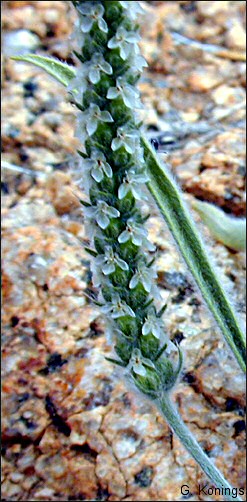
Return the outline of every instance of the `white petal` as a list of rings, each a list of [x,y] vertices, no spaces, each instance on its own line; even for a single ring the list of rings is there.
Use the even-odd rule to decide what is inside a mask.
[[[101,120],[104,122],[114,122],[114,121],[111,115],[108,111],[102,111],[101,114]]]
[[[127,305],[125,307],[126,314],[132,317],[135,317],[135,314],[133,310]]]
[[[133,186],[131,187],[131,191],[136,200],[142,200],[146,199],[147,201],[147,197],[142,193],[141,187],[137,187]]]
[[[111,166],[107,163],[104,163],[103,168],[104,171],[107,177],[111,178],[113,174]]]
[[[135,244],[137,246],[141,246],[142,244],[142,237],[139,235],[133,235],[132,240],[133,244]]]
[[[139,37],[138,33],[132,32],[128,32],[125,38],[126,41],[132,43],[134,43],[140,40],[140,35]]]
[[[101,284],[101,279],[99,275],[96,274],[98,273],[93,273],[92,280],[93,286],[95,287],[99,287]]]
[[[120,54],[121,58],[125,61],[127,58],[130,52],[130,48],[131,49],[129,45],[125,43],[123,43],[120,47]]]
[[[138,104],[138,98],[135,96],[128,95],[126,91],[122,95],[122,96],[125,106],[127,106],[129,108],[136,108]]]
[[[90,207],[85,207],[84,209],[84,213],[85,213],[87,217],[92,218],[96,217],[95,216],[96,210],[94,206]]]
[[[119,92],[117,88],[116,87],[112,87],[108,89],[107,96],[105,96],[109,99],[114,99],[118,97],[119,96]]]
[[[107,228],[110,222],[109,218],[103,213],[101,211],[100,214],[96,216],[96,220],[99,226],[103,229]]]
[[[119,258],[116,258],[116,262],[117,264],[121,269],[125,271],[129,270],[129,267],[127,263],[123,260]]]
[[[120,215],[120,213],[116,208],[112,207],[108,207],[107,209],[107,213],[110,217],[114,218],[118,218]]]
[[[104,12],[104,8],[102,4],[98,4],[94,9],[94,11],[93,11],[95,15],[99,18],[101,18],[103,16]]]
[[[147,374],[145,367],[140,363],[134,363],[133,365],[133,369],[135,373],[141,376],[146,376],[146,372]]]
[[[118,189],[118,198],[121,200],[125,197],[129,190],[129,186],[127,184],[123,183],[123,185],[122,183]]]
[[[154,325],[152,332],[153,336],[158,339],[160,338],[161,330],[159,326],[155,327]]]
[[[89,74],[89,79],[91,83],[96,84],[99,82],[100,78],[100,71],[98,69],[92,68],[94,69],[90,69]]]
[[[144,288],[146,292],[150,293],[152,285],[152,283],[150,279],[145,277],[142,278],[142,283]]]
[[[142,327],[142,334],[145,336],[149,334],[151,330],[150,328],[150,324],[147,320]]]
[[[91,171],[91,175],[95,180],[95,181],[99,183],[100,182],[101,182],[103,178],[103,174],[101,170],[97,168],[93,168]]]
[[[123,146],[124,146],[125,150],[129,153],[134,153],[134,148],[130,143],[128,140],[126,140]]]
[[[129,284],[129,288],[132,289],[134,289],[137,285],[139,281],[138,278],[139,277],[135,274],[132,278]]]
[[[80,27],[82,32],[84,33],[88,33],[91,29],[93,24],[93,20],[88,17],[84,17],[80,19]]]
[[[119,243],[123,243],[127,242],[130,238],[130,233],[126,230],[124,231],[119,235],[118,240]]]
[[[77,3],[77,8],[80,13],[84,15],[89,15],[91,12],[91,5],[89,1],[85,1],[87,2],[81,3],[83,2]]]
[[[87,122],[86,127],[87,131],[90,136],[94,134],[97,129],[98,122],[97,119],[92,118]]]
[[[106,275],[108,275],[114,272],[115,271],[115,267],[113,263],[109,263],[111,264],[105,264],[102,268],[102,272]]]
[[[106,61],[102,58],[101,65],[102,70],[109,75],[112,75],[113,71],[111,65]]]
[[[103,20],[102,18],[98,20],[98,25],[101,31],[104,31],[102,32],[106,33],[108,32],[108,28],[107,24],[104,19]]]
[[[112,48],[116,48],[118,45],[118,43],[116,37],[114,36],[113,38],[109,40],[107,46],[112,49]]]
[[[115,138],[112,140],[111,147],[113,151],[115,151],[119,149],[122,145],[122,140],[119,138]]]
[[[150,251],[154,251],[156,250],[156,246],[151,243],[148,239],[145,239],[145,244],[146,248]]]

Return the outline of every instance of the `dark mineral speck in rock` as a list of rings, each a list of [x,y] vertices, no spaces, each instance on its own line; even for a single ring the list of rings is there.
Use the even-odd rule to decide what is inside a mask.
[[[2,181],[1,182],[1,192],[6,195],[9,194],[9,188],[7,183]]]
[[[147,487],[151,485],[152,481],[153,473],[153,469],[150,467],[145,467],[145,468],[135,475],[135,483],[142,487]]]
[[[162,283],[167,289],[171,290],[175,288],[184,288],[182,289],[189,287],[190,285],[185,275],[180,272],[165,272],[161,274]]]
[[[70,436],[71,430],[69,426],[65,421],[57,412],[56,408],[49,395],[47,395],[45,399],[45,404],[46,410],[50,417],[54,426],[56,427],[58,431],[66,436]]]
[[[241,408],[238,401],[235,399],[231,397],[228,397],[226,400],[225,408],[227,412],[241,410]]]
[[[25,98],[30,97],[34,97],[35,93],[36,92],[38,88],[38,84],[33,81],[34,80],[28,80],[23,84],[24,92],[24,96]]]
[[[195,383],[196,382],[196,378],[194,374],[189,372],[187,373],[183,376],[183,381],[191,385]]]
[[[45,374],[53,373],[63,366],[63,365],[67,363],[67,360],[62,358],[60,354],[56,352],[54,352],[54,353],[50,355],[47,362],[47,366],[42,370],[42,373]]]
[[[245,431],[246,427],[245,421],[243,420],[240,420],[236,421],[233,425],[233,426],[235,430],[234,437],[238,436],[242,431]]]

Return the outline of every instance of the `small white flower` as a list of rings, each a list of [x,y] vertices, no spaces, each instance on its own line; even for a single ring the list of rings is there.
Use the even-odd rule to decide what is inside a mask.
[[[84,66],[80,66],[80,67],[77,71],[76,76],[70,81],[68,87],[67,85],[67,90],[72,94],[76,101],[78,101],[82,104],[83,95],[87,88],[88,84],[87,77],[86,79],[87,74],[86,70]]]
[[[94,23],[97,22],[98,26],[100,30],[106,33],[108,32],[108,27],[105,21],[102,17],[104,13],[104,8],[101,4],[93,2],[84,2],[83,4],[81,1],[77,8],[81,15],[80,22],[80,28],[83,33],[88,33],[91,29]]]
[[[99,255],[95,260],[96,265],[101,268],[102,271],[104,275],[108,275],[116,271],[116,266],[117,266],[123,270],[126,271],[129,269],[128,264],[118,256],[118,254],[114,252],[111,246],[106,246],[105,253],[104,255]]]
[[[96,149],[91,152],[91,158],[89,159],[82,159],[81,166],[82,170],[85,170],[85,173],[90,172],[91,177],[97,182],[101,182],[104,176],[105,175],[110,178],[111,178],[113,173],[112,172],[111,166],[106,162],[106,159],[103,153]],[[83,177],[82,180],[83,182]]]
[[[113,218],[117,218],[120,216],[120,212],[115,208],[111,206],[110,206],[104,201],[98,201],[98,202],[96,206],[86,207],[84,211],[86,215],[87,216],[95,220],[96,220],[97,224],[103,229],[107,228],[110,223],[110,219]]]
[[[112,302],[106,304],[102,309],[103,313],[111,313],[113,319],[116,319],[125,316],[135,317],[135,313],[133,311],[126,303],[122,301],[119,295],[114,295],[112,299]]]
[[[109,75],[113,74],[112,73],[112,69],[111,65],[107,62],[105,60],[101,53],[97,53],[95,54],[94,54],[91,60],[87,65],[87,70],[84,70],[88,72],[88,77],[91,83],[96,84],[100,81],[101,76],[100,75],[101,71]]]
[[[80,27],[80,21],[78,17],[75,21],[75,26],[74,30],[69,38],[71,45],[70,43],[72,49],[76,48],[80,50],[83,48],[86,36],[85,35],[81,30]]]
[[[126,174],[124,179],[118,190],[118,197],[120,200],[124,198],[130,190],[136,200],[140,200],[147,199],[147,198],[143,192],[143,189],[142,184],[147,182],[148,180],[149,182],[149,177],[144,173],[140,174],[136,173],[136,168],[132,167]]]
[[[133,154],[138,145],[139,141],[139,131],[135,130],[131,130],[126,126],[122,126],[117,129],[117,137],[112,140],[111,147],[114,152],[123,146],[127,152]]]
[[[130,58],[131,67],[138,72],[142,72],[142,71],[144,67],[148,67],[148,65],[146,61],[143,56],[140,55],[135,53],[131,53],[131,60]]]
[[[103,274],[101,269],[96,265],[95,260],[92,260],[91,265],[92,278],[92,282],[93,286],[97,288],[101,286],[103,284],[109,283],[109,279]]]
[[[142,284],[146,292],[150,293],[152,288],[154,279],[157,277],[157,273],[152,269],[139,264],[138,268],[133,276],[130,281],[129,285],[130,289],[134,289],[140,282]]]
[[[119,48],[120,52],[120,55],[123,60],[126,60],[130,53],[133,48],[136,53],[140,50],[139,49],[136,43],[140,40],[140,36],[135,32],[131,32],[126,30],[123,26],[119,26],[117,30],[116,35],[109,40],[108,45],[109,49]]]
[[[140,225],[135,222],[133,218],[131,218],[127,220],[126,230],[125,230],[119,235],[118,239],[119,243],[126,243],[130,238],[132,242],[137,246],[143,246],[150,251],[154,251],[155,250],[155,246],[147,239],[147,230]]]
[[[124,9],[127,11],[126,13],[129,17],[131,20],[135,20],[138,14],[142,14],[144,11],[142,7],[140,6],[139,2],[135,1],[131,1],[131,3],[128,1],[119,1],[119,2],[123,9]]]
[[[81,150],[85,153],[86,153],[85,144],[86,140],[90,137],[89,136],[86,126],[86,122],[84,117],[82,113],[80,113],[77,118],[76,123],[75,133],[75,137],[79,139],[80,143],[80,150]]]
[[[128,241],[129,239],[137,246],[142,246],[148,250],[149,251],[155,251],[155,247],[147,238],[147,230],[141,225],[135,222],[133,218],[129,218],[127,221],[126,230],[125,230],[120,234],[118,238],[118,242],[121,244]]]
[[[139,101],[138,96],[139,98],[139,93],[134,87],[127,83],[124,77],[119,77],[116,81],[116,87],[111,87],[108,89],[107,96],[108,99],[115,99],[120,96],[121,96],[126,107],[131,108],[137,108]]]
[[[97,129],[98,125],[98,123],[103,122],[113,122],[113,119],[111,115],[108,111],[101,111],[98,105],[93,104],[91,103],[89,108],[84,112],[81,115],[84,120],[86,124],[86,129],[89,135],[90,136],[94,134]]]
[[[138,165],[139,167],[142,163],[143,165],[145,164],[144,157],[144,150],[139,144],[136,148],[134,152],[133,157],[134,163]]]
[[[132,352],[131,358],[128,367],[128,369],[132,369],[135,374],[142,376],[146,376],[147,371],[145,367],[154,368],[155,370],[155,366],[151,360],[144,357],[143,357],[141,352],[138,348],[134,348]]]
[[[127,220],[126,230],[125,230],[119,235],[118,239],[119,243],[124,243],[131,239],[134,244],[138,246],[140,246],[142,243],[143,238],[145,238],[147,234],[147,231],[142,226],[137,224],[137,223],[131,218]]]
[[[147,336],[151,332],[155,338],[159,339],[164,331],[162,321],[153,314],[148,314],[144,323],[142,327],[142,332],[143,336]]]

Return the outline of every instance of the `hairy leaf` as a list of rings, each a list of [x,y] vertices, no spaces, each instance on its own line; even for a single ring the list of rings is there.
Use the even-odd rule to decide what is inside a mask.
[[[215,239],[231,249],[238,251],[244,251],[246,248],[246,220],[243,218],[236,218],[228,215],[219,208],[209,203],[195,200],[192,205],[192,206],[199,214],[202,220],[206,225]]]
[[[10,59],[18,61],[34,64],[36,66],[40,67],[62,84],[67,87],[71,79],[75,77],[76,73],[76,69],[74,67],[70,66],[66,63],[62,62],[55,58],[50,57],[46,57],[32,54],[30,54],[23,56],[15,56]]]

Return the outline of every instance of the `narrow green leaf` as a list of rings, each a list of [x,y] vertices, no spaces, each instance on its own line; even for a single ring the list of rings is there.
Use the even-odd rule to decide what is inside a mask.
[[[195,200],[192,205],[192,206],[199,214],[202,220],[206,225],[215,239],[231,249],[238,251],[244,251],[246,248],[246,220],[242,218],[237,218],[228,215],[219,208],[209,203]]]
[[[89,247],[84,247],[84,250],[89,254],[94,257],[97,257],[97,252],[92,249],[88,248]]]
[[[120,361],[117,360],[112,358],[106,357],[105,358],[106,360],[115,364],[122,367],[126,367],[126,365]]]
[[[147,169],[150,177],[148,187],[162,213],[169,228],[179,248],[181,253],[195,280],[207,305],[214,317],[226,340],[233,352],[241,368],[245,371],[245,339],[240,327],[234,311],[219,281],[211,264],[191,216],[183,203],[178,189],[171,176],[167,171],[165,166],[159,160],[148,140],[142,137],[142,142]]]
[[[32,54],[30,54],[23,56],[15,56],[10,58],[14,60],[33,64],[45,70],[49,74],[66,87],[67,87],[71,79],[75,78],[76,72],[76,68],[73,67],[55,58],[50,57],[46,57]]]

